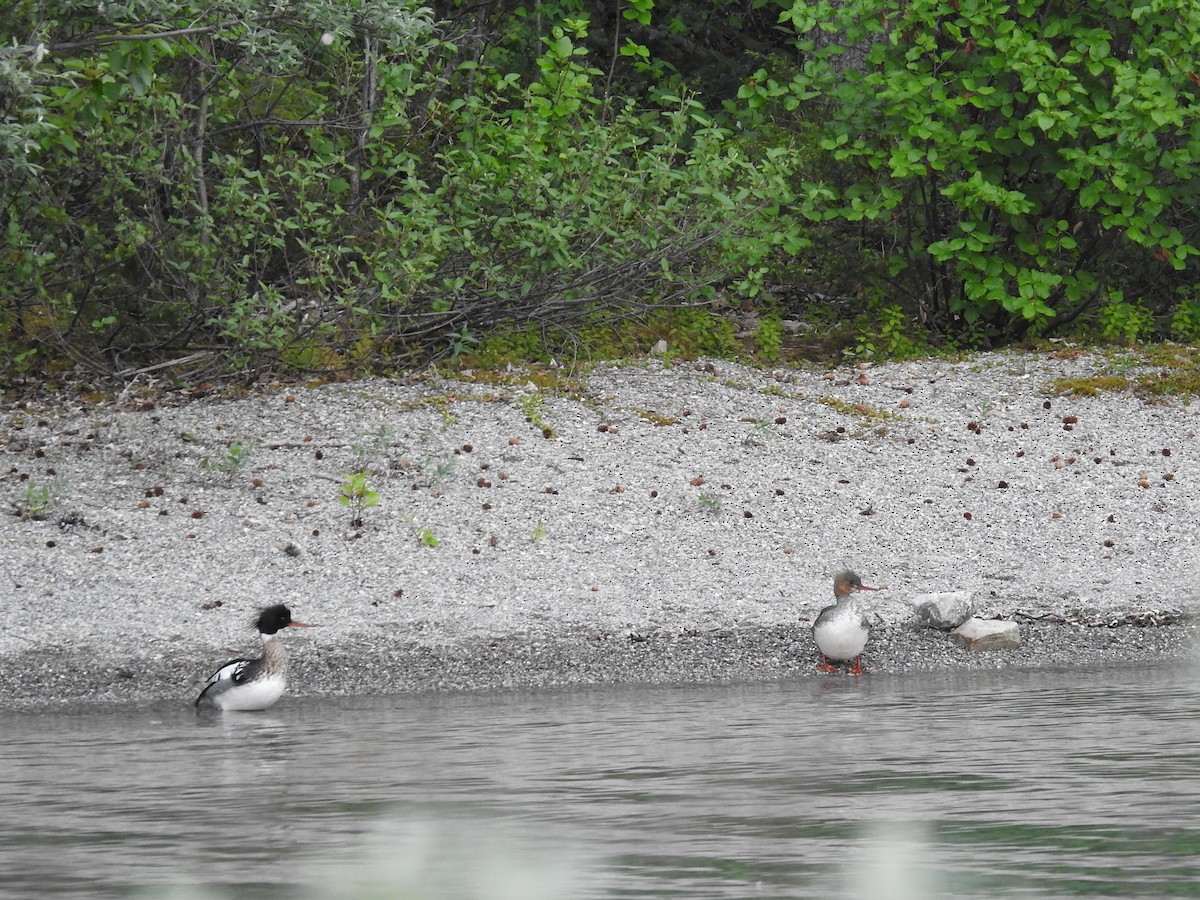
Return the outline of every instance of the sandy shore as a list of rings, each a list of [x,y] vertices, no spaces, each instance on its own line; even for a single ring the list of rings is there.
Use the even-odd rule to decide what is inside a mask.
[[[3,405],[4,507],[0,528],[0,561],[7,584],[0,641],[0,706],[62,702],[191,700],[209,672],[229,657],[257,651],[249,621],[263,602],[287,602],[297,618],[322,626],[291,634],[291,696],[587,683],[816,677],[808,624],[831,599],[830,577],[845,565],[888,590],[872,596],[877,623],[866,659],[877,675],[923,669],[1132,663],[1193,655],[1191,583],[1200,555],[1194,524],[1200,507],[1200,462],[1195,413],[1181,398],[1146,401],[1125,390],[1086,397],[1056,393],[1057,379],[1154,370],[1098,355],[1004,353],[853,368],[762,371],[722,362],[601,366],[572,379],[556,372],[275,386],[247,395],[179,392],[137,383],[117,397],[28,398]],[[925,591],[971,590],[981,616],[1017,619],[1024,641],[1016,651],[971,654],[913,623],[913,598]],[[379,503],[356,512],[338,501],[349,473],[361,472]]]

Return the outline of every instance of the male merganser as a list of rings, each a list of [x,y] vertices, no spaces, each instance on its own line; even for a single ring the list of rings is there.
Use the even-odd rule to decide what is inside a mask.
[[[262,656],[254,659],[235,659],[225,664],[211,676],[195,702],[197,709],[202,706],[225,710],[240,710],[245,711],[266,709],[278,700],[285,689],[288,664],[286,651],[276,634],[285,627],[312,627],[307,624],[292,620],[291,613],[286,605],[278,604],[262,609],[255,622],[255,626],[264,644]]]
[[[863,585],[858,575],[848,570],[835,575],[834,584],[835,604],[827,607],[819,614],[812,628],[813,635],[823,659],[817,670],[824,672],[837,671],[832,662],[854,661],[850,670],[851,674],[863,674],[861,655],[869,638],[870,624],[866,615],[859,607],[853,595],[856,591],[880,589]]]

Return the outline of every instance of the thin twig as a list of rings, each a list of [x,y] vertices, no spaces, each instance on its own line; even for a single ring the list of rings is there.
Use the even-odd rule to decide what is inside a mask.
[[[240,20],[232,20],[211,25],[176,29],[159,32],[111,35],[105,35],[81,41],[68,42],[49,44],[46,49],[51,53],[72,50],[86,49],[118,42],[131,41],[158,40],[200,34],[207,34],[245,24]]]

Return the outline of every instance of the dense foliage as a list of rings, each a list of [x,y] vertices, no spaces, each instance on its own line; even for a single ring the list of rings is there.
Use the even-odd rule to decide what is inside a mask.
[[[914,300],[922,322],[975,339],[1016,338],[1032,328],[1063,327],[1096,308],[1112,337],[1146,337],[1153,317],[1171,317],[1174,333],[1189,340],[1200,336],[1197,197],[1200,144],[1200,4],[1167,0],[1100,0],[1084,3],[1055,0],[862,0],[844,3],[803,1],[783,15],[802,37],[803,64],[786,85],[776,84],[770,94],[821,127],[820,147],[838,164],[830,180],[805,189],[812,214],[851,226],[863,249],[873,246],[889,265],[891,292]],[[845,63],[847,47],[866,53],[860,64]],[[845,43],[820,39],[833,33]]]
[[[802,240],[780,206],[789,199],[784,152],[772,150],[752,160],[686,95],[661,95],[643,104],[604,93],[584,47],[586,21],[550,23],[525,76],[498,66],[502,53],[467,52],[422,8],[405,1],[282,5],[262,15],[246,0],[199,5],[185,0],[147,0],[84,10],[63,6],[61,18],[27,23],[28,37],[6,56],[6,112],[15,127],[5,136],[5,255],[15,264],[1,277],[9,365],[29,364],[38,349],[69,353],[94,369],[125,371],[195,349],[222,354],[241,366],[262,360],[306,367],[385,366],[441,352],[459,354],[494,329],[569,333],[663,305],[705,303],[723,286],[749,297],[758,292],[772,248],[799,249]],[[622,47],[634,61],[645,58],[644,47]]]
[[[752,302],[762,314],[756,349],[766,359],[779,352],[779,318],[795,296],[843,298],[890,350],[915,346],[918,330],[960,343],[984,343],[1085,324],[1116,338],[1200,337],[1194,161],[1200,149],[1200,10],[1185,0],[1075,2],[1018,0],[784,2],[584,3],[421,5],[411,0],[32,2],[20,0],[0,10],[0,158],[0,357],[9,373],[70,365],[120,374],[182,358],[220,367],[389,368],[441,356],[627,351],[620,334],[641,322],[640,340],[667,333],[709,353],[733,349],[722,310]]]

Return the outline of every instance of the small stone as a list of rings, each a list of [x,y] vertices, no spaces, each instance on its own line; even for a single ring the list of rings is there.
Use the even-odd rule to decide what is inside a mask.
[[[1019,626],[1016,622],[999,620],[985,620],[973,617],[949,633],[950,638],[972,652],[996,650],[1009,650],[1018,648],[1020,644]]]
[[[926,627],[949,631],[962,625],[974,612],[973,595],[971,591],[962,590],[958,591],[918,594],[913,600],[918,621]]]

